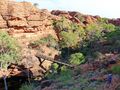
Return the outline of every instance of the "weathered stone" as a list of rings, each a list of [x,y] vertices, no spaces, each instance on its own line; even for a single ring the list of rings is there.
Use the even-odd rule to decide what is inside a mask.
[[[23,17],[14,16],[10,15],[3,15],[3,17],[6,21],[11,20],[9,21],[16,20],[27,20]]]
[[[41,21],[28,21],[28,25],[31,27],[37,27],[43,25],[43,22]]]
[[[8,5],[8,0],[0,0],[0,14],[4,14],[7,13]]]
[[[7,23],[0,14],[0,28],[6,28],[7,27]]]
[[[4,21],[0,21],[0,28],[7,28],[7,24],[6,21],[2,20]]]
[[[0,21],[3,20],[4,20],[2,16],[0,14]]]
[[[14,29],[14,33],[23,33],[26,32],[22,29],[19,29],[19,30]]]
[[[34,33],[38,31],[38,29],[36,28],[28,28],[24,29],[24,32],[27,33]]]
[[[40,15],[38,14],[36,15],[30,15],[27,19],[27,20],[32,21],[36,21],[40,20]]]
[[[43,25],[41,26],[39,26],[37,27],[38,31],[42,31],[45,30],[45,26]]]
[[[16,2],[11,3],[9,4],[8,13],[9,14],[13,16],[22,17],[30,15],[32,13],[36,12],[37,10],[31,3],[27,2],[18,2],[20,3]]]
[[[11,27],[16,27],[14,26],[21,27],[27,27],[28,25],[26,21],[23,21],[19,20],[17,21],[8,21],[8,26]]]

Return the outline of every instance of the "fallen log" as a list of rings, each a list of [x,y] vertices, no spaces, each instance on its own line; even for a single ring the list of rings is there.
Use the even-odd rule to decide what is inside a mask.
[[[62,59],[61,61],[59,59],[59,61],[54,59],[54,58],[49,57],[39,53],[40,54],[36,54],[36,56],[40,61],[41,57],[42,59],[50,61],[56,63],[64,65],[72,68],[76,66],[66,63],[62,62],[61,63]]]

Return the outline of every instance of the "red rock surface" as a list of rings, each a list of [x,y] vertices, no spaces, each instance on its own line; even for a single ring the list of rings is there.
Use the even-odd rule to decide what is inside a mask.
[[[28,48],[28,45],[32,39],[33,41],[40,38],[45,37],[50,34],[56,38],[57,40],[57,36],[54,29],[52,23],[53,25],[52,20],[57,20],[61,19],[62,16],[66,17],[70,22],[74,22],[83,26],[84,26],[87,24],[96,23],[97,21],[100,17],[98,16],[83,15],[83,14],[77,12],[73,12],[67,11],[69,12],[64,11],[54,10],[51,12],[45,9],[42,10],[35,7],[30,3],[28,2],[17,2],[10,0],[0,0],[0,28],[3,30],[8,31],[9,34],[18,39],[18,41],[22,48],[23,54],[25,53],[25,55],[23,55],[28,57],[23,58],[22,62],[23,61],[25,61],[29,62],[27,58],[31,56],[32,59],[31,60],[32,65],[31,66],[37,65],[36,67],[31,69],[34,73],[38,75],[38,70],[40,69],[39,64],[38,65],[32,62],[36,62],[38,63],[38,60],[35,58],[35,54],[34,53],[32,53],[37,51],[33,51],[30,55],[27,56],[26,50],[25,52],[24,49]],[[48,48],[45,48],[42,46],[46,52],[45,54],[48,55],[47,52],[51,53],[51,52],[53,53],[52,57],[59,53],[53,50],[49,50]],[[116,25],[120,25],[120,19],[116,19],[118,20],[110,20],[109,22],[114,24]],[[51,63],[46,61],[43,63],[43,67],[44,65],[47,70]],[[30,51],[31,53],[31,50]]]
[[[109,23],[111,23],[117,26],[120,26],[120,18],[116,18],[118,19],[111,19],[110,18]]]
[[[22,47],[21,51],[22,53],[21,57],[22,57],[21,63],[20,64],[24,65],[26,68],[30,68],[30,69],[33,74],[33,76],[38,76],[42,73],[40,72],[45,72],[45,71],[41,66],[40,68],[40,63],[38,59],[35,57],[35,53],[38,51],[34,50],[28,49],[28,44],[32,41],[39,39],[43,37],[45,37],[50,34],[56,38],[56,35],[54,30],[53,29],[52,23],[52,19],[57,19],[58,17],[53,15],[48,11],[44,9],[42,10],[40,10],[32,5],[31,3],[27,2],[17,2],[10,0],[0,0],[0,26],[1,30],[9,31],[7,32],[14,37],[16,37],[20,46]],[[17,69],[22,67],[14,66],[17,68],[11,69],[11,68],[5,73],[10,73],[6,76],[12,75],[16,75],[17,76],[22,75],[23,72],[26,72],[27,74],[27,71],[24,71],[24,69],[19,70]],[[48,52],[44,52],[45,55],[48,55],[48,53],[51,53],[53,58],[57,53],[55,50],[51,50],[46,47],[42,47],[43,49],[47,51]],[[44,68],[45,68],[48,70],[51,64],[52,63],[48,61],[44,61],[42,64]],[[29,67],[27,65],[28,62],[29,66]],[[26,61],[27,63],[25,63]],[[0,77],[2,77],[1,75]]]
[[[78,12],[76,12],[68,11],[69,12],[66,11],[54,10],[50,13],[57,16],[63,16],[72,21],[72,22],[79,23],[80,24],[85,22],[89,24],[91,23],[95,23],[97,21],[98,17],[91,16],[89,15],[85,15]],[[85,20],[80,20],[83,19]]]

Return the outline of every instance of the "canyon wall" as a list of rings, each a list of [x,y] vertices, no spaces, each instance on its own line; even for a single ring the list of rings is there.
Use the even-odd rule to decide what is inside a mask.
[[[48,36],[49,34],[53,36],[53,37],[57,39],[57,36],[55,31],[53,27],[53,20],[58,20],[62,18],[63,17],[65,17],[70,21],[74,23],[76,23],[84,27],[88,24],[95,23],[100,19],[102,18],[98,16],[85,15],[78,12],[66,11],[52,10],[54,11],[49,12],[48,10],[44,9],[39,9],[30,3],[28,2],[16,2],[13,0],[0,0],[0,30],[2,30],[6,31],[12,36],[16,38],[17,38],[19,44],[22,48],[21,50],[23,59],[22,57],[21,63],[28,68],[32,68],[30,69],[34,75],[35,76],[40,75],[40,73],[45,71],[41,66],[40,68],[40,63],[38,59],[35,55],[36,55],[37,52],[41,52],[40,51],[28,49],[28,46],[30,42],[38,39],[44,37]],[[44,55],[48,56],[48,54],[51,54],[51,57],[54,58],[56,54],[57,55],[58,55],[58,51],[56,50],[54,50],[44,46],[41,46],[42,50],[44,50]],[[44,61],[42,64],[42,66],[48,70],[52,62],[48,61]],[[116,25],[120,25],[120,19],[116,19],[118,20],[109,20],[110,23],[112,23]],[[29,65],[29,66],[26,65],[30,64]],[[13,69],[12,73],[14,71]],[[19,71],[18,69],[17,71]]]

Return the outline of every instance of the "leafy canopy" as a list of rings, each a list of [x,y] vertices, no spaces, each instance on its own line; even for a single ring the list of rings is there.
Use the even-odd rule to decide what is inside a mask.
[[[4,64],[12,63],[16,62],[19,58],[20,53],[19,52],[20,49],[16,42],[16,40],[10,36],[9,36],[7,32],[0,31],[0,61],[3,65],[4,66],[6,65]]]
[[[76,54],[72,54],[70,57],[69,62],[72,64],[78,65],[81,64],[85,62],[85,58],[83,54],[81,53],[74,53]]]

